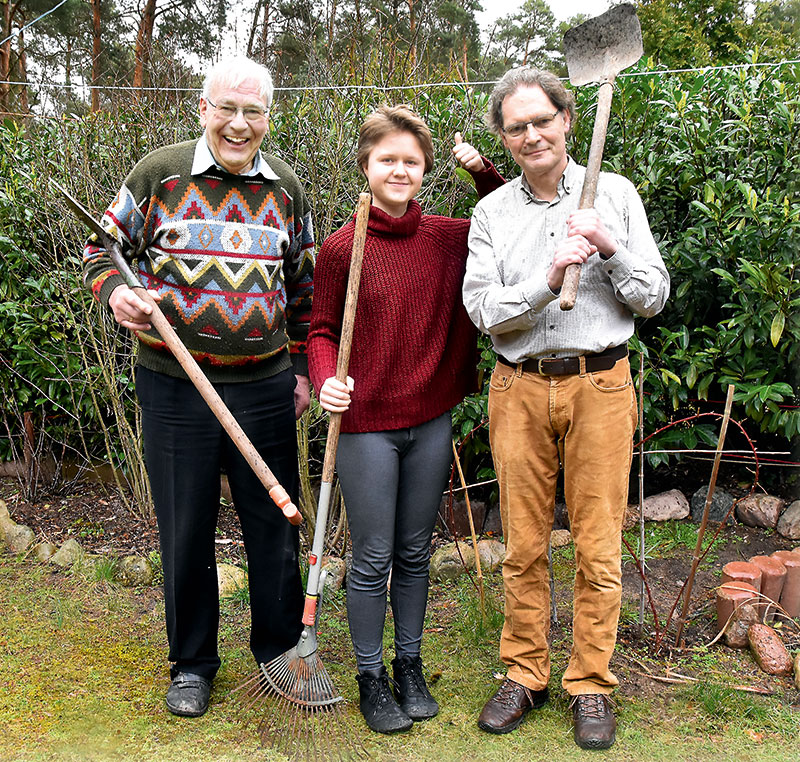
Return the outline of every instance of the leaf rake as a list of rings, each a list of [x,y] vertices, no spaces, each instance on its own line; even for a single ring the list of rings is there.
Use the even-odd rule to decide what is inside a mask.
[[[335,465],[335,457],[341,425],[341,414],[332,413],[330,417],[315,528],[309,560],[309,568],[302,622],[304,627],[297,645],[260,667],[239,689],[249,701],[248,707],[263,703],[265,710],[259,725],[259,733],[263,744],[295,760],[351,760],[367,757],[366,750],[353,737],[344,708],[346,702],[336,688],[318,653],[317,630],[318,605],[327,575],[321,568]],[[336,370],[337,381],[346,382],[371,198],[369,193],[360,193]]]

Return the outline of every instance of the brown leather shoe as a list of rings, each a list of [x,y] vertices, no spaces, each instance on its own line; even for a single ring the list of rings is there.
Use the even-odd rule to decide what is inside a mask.
[[[531,709],[543,707],[549,697],[548,687],[537,691],[528,688],[506,677],[492,698],[487,701],[478,719],[478,725],[482,730],[496,734],[503,734],[511,732],[518,727]]]
[[[574,720],[574,738],[577,745],[583,749],[608,749],[614,744],[615,740],[616,721],[613,712],[610,698],[603,694],[586,694],[573,697],[571,704]]]

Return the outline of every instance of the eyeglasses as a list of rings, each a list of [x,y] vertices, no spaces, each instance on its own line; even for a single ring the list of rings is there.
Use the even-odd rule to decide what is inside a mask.
[[[246,121],[255,123],[259,122],[265,118],[267,114],[266,110],[256,106],[237,107],[230,104],[222,104],[218,105],[212,102],[210,99],[206,98],[206,102],[222,116],[226,120],[233,120],[240,111]]]
[[[501,128],[503,133],[512,138],[517,138],[527,133],[529,124],[538,132],[545,131],[551,127],[559,111],[553,113],[540,116],[528,121],[515,123],[505,127]]]

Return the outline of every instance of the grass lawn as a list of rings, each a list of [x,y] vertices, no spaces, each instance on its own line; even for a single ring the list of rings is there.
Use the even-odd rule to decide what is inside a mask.
[[[564,610],[553,635],[552,701],[543,709],[532,713],[518,731],[498,738],[478,731],[475,718],[497,685],[499,621],[496,611],[502,585],[499,573],[487,576],[490,611],[486,627],[481,622],[475,591],[467,580],[451,585],[433,585],[423,654],[432,690],[442,707],[440,715],[401,736],[383,737],[368,732],[355,707],[354,668],[341,593],[322,611],[320,633],[323,660],[350,705],[347,710],[351,734],[374,760],[433,760],[441,762],[528,760],[640,760],[798,760],[800,756],[800,712],[792,680],[771,678],[755,670],[750,655],[719,647],[698,648],[675,655],[651,655],[646,644],[622,637],[613,667],[623,683],[616,696],[619,724],[617,745],[608,752],[583,752],[573,744],[567,699],[559,687],[568,656],[569,637]],[[0,554],[0,761],[124,760],[173,762],[285,759],[260,747],[256,731],[261,710],[247,712],[232,690],[254,669],[247,646],[249,616],[245,603],[225,600],[219,637],[223,665],[214,686],[209,713],[198,719],[175,718],[165,710],[163,699],[168,683],[162,597],[159,589],[130,590],[76,573],[55,572],[31,560]],[[698,678],[699,682],[674,685],[655,682],[642,675],[642,669],[664,676],[667,668]],[[568,551],[555,561],[560,589],[568,595],[570,556]],[[731,689],[736,683],[773,689],[773,696],[756,695]],[[388,661],[392,644],[387,636]]]

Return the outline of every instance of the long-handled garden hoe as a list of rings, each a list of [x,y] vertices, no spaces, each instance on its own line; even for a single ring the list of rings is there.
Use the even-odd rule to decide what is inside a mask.
[[[162,312],[158,304],[150,295],[122,255],[119,244],[83,206],[55,181],[50,179],[52,186],[60,192],[76,215],[94,233],[107,252],[111,260],[130,288],[137,290],[137,295],[151,307],[150,321],[216,417],[277,505],[292,525],[302,524],[302,516],[286,491],[280,484],[229,410]]]
[[[318,653],[317,632],[318,603],[324,587],[326,573],[321,571],[321,566],[342,414],[332,413],[330,417],[314,535],[310,554],[303,622],[304,628],[297,645],[261,667],[250,680],[242,686],[252,705],[261,699],[273,699],[259,728],[263,743],[295,759],[343,760],[364,755],[362,750],[347,732],[331,732],[331,728],[319,726],[315,718],[330,719],[340,727],[344,718],[342,707],[344,700],[335,687]],[[359,198],[348,284],[344,309],[337,364],[336,379],[346,383],[371,197],[369,193],[362,193]]]

